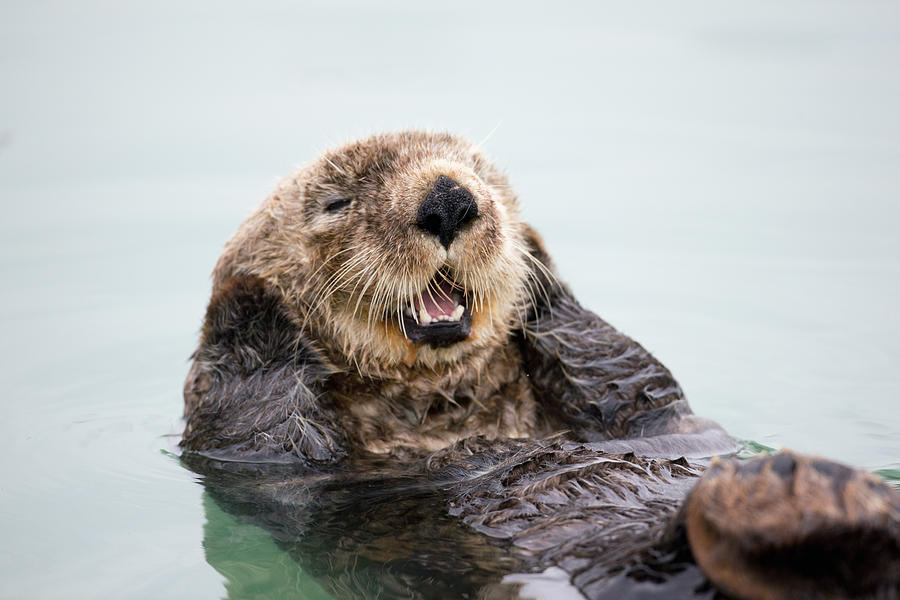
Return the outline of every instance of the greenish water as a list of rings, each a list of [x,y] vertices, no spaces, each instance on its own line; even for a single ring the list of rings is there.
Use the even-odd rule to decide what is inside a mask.
[[[328,600],[333,597],[326,592],[313,579],[306,576],[301,566],[274,542],[270,534],[254,524],[246,523],[225,511],[206,494],[203,501],[206,519],[203,529],[203,537],[206,559],[211,566],[222,575],[228,598],[260,599],[278,597],[299,597],[308,600]]]
[[[36,2],[0,6],[0,270],[1,448],[0,485],[0,598],[266,598],[280,593],[319,599],[322,590],[261,530],[222,512],[171,454],[181,409],[181,385],[209,292],[209,273],[226,239],[281,175],[332,143],[369,132],[414,126],[448,129],[480,140],[510,175],[529,219],[543,233],[562,274],[585,304],[645,345],[677,375],[696,412],[719,421],[735,436],[765,446],[826,455],[900,481],[900,106],[900,8],[893,2],[764,2],[740,7],[714,2],[546,5],[290,3],[162,2],[148,4]]]

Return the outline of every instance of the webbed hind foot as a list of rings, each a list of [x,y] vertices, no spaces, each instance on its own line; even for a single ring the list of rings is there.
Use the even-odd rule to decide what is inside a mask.
[[[715,459],[684,504],[687,533],[693,555],[708,578],[721,590],[737,598],[775,600],[801,598],[900,598],[900,494],[875,475],[826,460],[783,452],[772,456],[745,462]]]

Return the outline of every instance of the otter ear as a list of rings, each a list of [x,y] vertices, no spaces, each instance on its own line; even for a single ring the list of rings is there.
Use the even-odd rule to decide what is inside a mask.
[[[329,426],[333,421],[321,403],[322,384],[331,371],[307,342],[284,308],[280,297],[260,277],[236,276],[227,281],[213,296],[208,307],[200,344],[186,381],[184,391],[186,424],[181,443],[184,450],[222,457],[257,460],[291,455],[317,462],[331,462],[343,454],[341,436]]]

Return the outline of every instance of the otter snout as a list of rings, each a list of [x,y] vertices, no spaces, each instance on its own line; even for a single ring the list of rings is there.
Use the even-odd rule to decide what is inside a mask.
[[[417,215],[416,225],[421,229],[437,237],[444,248],[448,248],[463,226],[470,222],[478,216],[478,206],[472,194],[464,187],[445,175],[441,175],[420,206]]]

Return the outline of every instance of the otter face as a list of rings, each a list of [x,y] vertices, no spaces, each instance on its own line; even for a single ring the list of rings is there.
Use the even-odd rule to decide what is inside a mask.
[[[525,240],[526,226],[519,220],[517,202],[507,182],[476,147],[455,136],[417,132],[406,132],[365,139],[330,151],[285,180],[229,244],[217,270],[217,282],[232,272],[248,271],[272,282],[284,295],[302,325],[333,354],[345,357],[363,372],[373,373],[402,363],[434,366],[459,360],[464,355],[502,342],[523,315],[532,292],[531,262]]]

